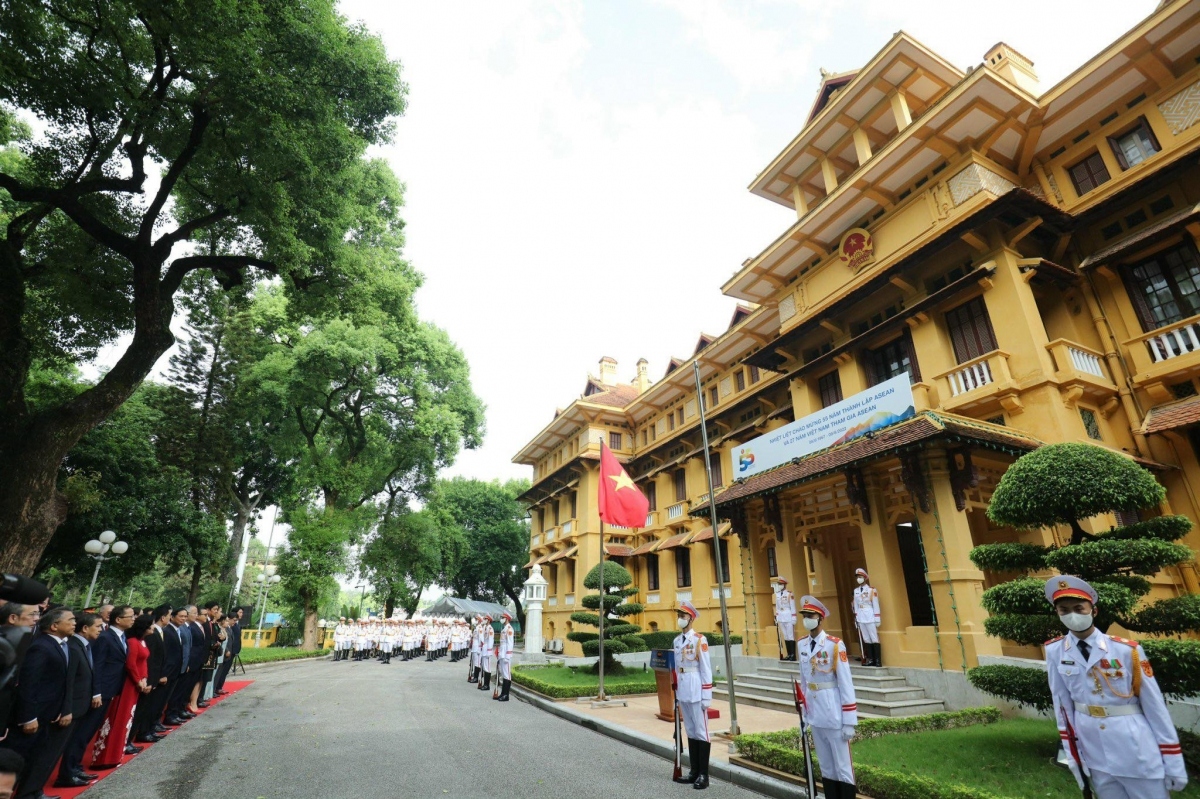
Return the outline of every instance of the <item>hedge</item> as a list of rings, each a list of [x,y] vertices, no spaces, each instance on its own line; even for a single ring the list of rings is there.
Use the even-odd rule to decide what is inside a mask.
[[[984,692],[1042,711],[1049,711],[1053,705],[1046,672],[1041,669],[1007,665],[986,665],[968,670],[968,680],[974,687]]]
[[[678,632],[666,631],[644,632],[641,635],[649,649],[672,649]],[[724,639],[722,635],[715,633],[702,633],[708,642],[710,647],[724,645]],[[736,645],[742,643],[742,636],[736,635],[730,635],[731,644]]]
[[[880,799],[1002,799],[995,794],[961,785],[941,783],[914,775],[896,772],[857,762],[854,768],[858,792]],[[739,754],[756,763],[799,776],[804,775],[804,757],[798,746],[797,731],[793,728],[789,746],[768,739],[784,733],[758,734],[744,734],[734,738]],[[820,780],[819,765],[814,748],[812,757],[815,779]]]
[[[527,671],[515,668],[512,673],[512,681],[551,698],[560,699],[592,696],[596,694],[596,687],[587,685],[579,686],[565,686],[555,685],[536,678]],[[645,683],[622,682],[618,679],[605,678],[605,688],[606,695],[620,695],[643,694],[651,692]]]
[[[276,662],[324,656],[331,654],[332,650],[304,650],[294,647],[268,647],[264,648],[244,648],[239,655],[241,662],[248,665],[257,663]]]
[[[905,734],[952,729],[995,723],[1002,720],[1002,714],[996,707],[984,707],[903,717],[863,718],[858,721],[856,740],[863,740],[895,734]],[[777,745],[793,745],[797,743],[798,727],[787,730],[757,734],[767,742]]]

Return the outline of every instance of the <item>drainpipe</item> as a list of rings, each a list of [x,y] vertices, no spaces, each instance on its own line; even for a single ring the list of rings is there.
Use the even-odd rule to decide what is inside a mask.
[[[1115,336],[1107,318],[1092,276],[1090,272],[1086,274],[1087,288],[1083,293],[1096,330],[1104,346],[1106,360],[1112,373],[1120,378],[1117,382],[1122,406],[1130,420],[1135,446],[1140,456],[1149,457],[1150,451],[1146,437],[1140,430],[1144,414],[1131,387],[1131,375],[1126,363],[1120,353]]]

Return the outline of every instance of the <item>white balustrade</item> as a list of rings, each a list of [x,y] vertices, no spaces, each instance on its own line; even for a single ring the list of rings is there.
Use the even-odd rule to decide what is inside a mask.
[[[679,602],[688,601],[692,601],[693,596],[691,591],[678,591],[676,594],[676,601]]]
[[[659,593],[655,592],[656,593],[647,593],[647,604],[659,604],[661,600],[661,597]]]
[[[667,508],[667,516],[668,520],[672,520],[680,518],[684,515],[685,508],[684,507],[684,503],[680,502]]]
[[[1200,337],[1198,337],[1200,322],[1192,322],[1187,324],[1183,324],[1146,339],[1152,360],[1156,363],[1174,358],[1187,353],[1200,349]]]
[[[726,586],[722,588],[712,588],[712,599],[720,599],[720,592],[723,591],[726,599],[731,598],[731,587]]]
[[[1102,378],[1106,377],[1101,364],[1099,356],[1091,352],[1087,351],[1068,345],[1067,348],[1072,365],[1076,370]]]
[[[957,396],[985,385],[993,383],[994,379],[989,364],[985,359],[947,374],[952,396]]]

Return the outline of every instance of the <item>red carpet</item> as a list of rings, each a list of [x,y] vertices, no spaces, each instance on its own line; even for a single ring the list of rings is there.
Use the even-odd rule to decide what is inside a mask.
[[[57,777],[57,771],[54,776],[44,788],[44,792],[49,796],[56,796],[62,799],[71,799],[86,794],[90,786],[82,788],[61,788],[53,786],[53,782]],[[254,681],[226,681],[224,688],[227,692],[225,696],[217,697],[209,701],[209,707],[201,710],[201,714],[207,712],[222,702],[228,699],[242,689],[250,685]],[[111,769],[94,770],[90,773],[100,774],[99,779],[91,784],[97,784],[110,775],[116,772],[119,767]],[[188,723],[178,728],[168,728],[166,735],[175,734],[186,730]],[[122,766],[134,759],[138,755],[126,755],[122,761]],[[149,748],[155,744],[136,744],[140,747]]]

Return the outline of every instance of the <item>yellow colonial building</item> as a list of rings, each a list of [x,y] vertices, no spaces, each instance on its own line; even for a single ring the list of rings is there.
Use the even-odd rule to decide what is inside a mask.
[[[1200,0],[1164,2],[1146,19],[1055,86],[1041,86],[1031,59],[1001,42],[979,63],[963,71],[901,31],[859,70],[825,74],[805,126],[749,186],[753,193],[796,210],[796,222],[728,278],[721,291],[739,302],[727,331],[700,338],[691,357],[673,359],[655,382],[642,360],[631,383],[620,382],[615,361],[603,359],[581,394],[514,457],[534,470],[530,565],[540,563],[550,583],[543,634],[564,641],[586,572],[599,560],[596,484],[599,441],[607,442],[652,501],[644,528],[612,531],[607,553],[632,571],[647,611],[633,621],[648,629],[671,629],[673,604],[686,596],[701,610],[701,630],[718,629],[714,545],[727,551],[730,631],[743,636],[746,654],[775,655],[779,644],[772,616],[772,577],[785,576],[797,594],[813,593],[832,610],[827,627],[859,648],[849,608],[855,568],[866,568],[881,596],[883,662],[896,667],[961,669],[988,655],[1040,655],[984,635],[980,593],[1010,576],[979,571],[967,557],[972,546],[1001,541],[1054,542],[1052,531],[1019,532],[991,525],[983,512],[999,478],[1016,457],[1046,442],[1087,442],[1126,454],[1152,470],[1169,492],[1160,512],[1200,516]],[[881,427],[757,471],[752,463],[780,428],[830,413],[904,374],[912,410]],[[1157,575],[1155,595],[1168,596],[1199,588],[1195,563]],[[715,538],[706,517],[705,455],[711,459],[721,522]],[[706,404],[711,452],[702,452],[697,402]],[[697,398],[692,363],[699,363],[704,387]],[[1183,542],[1200,548],[1200,532]],[[1118,520],[1092,520],[1102,530]]]

